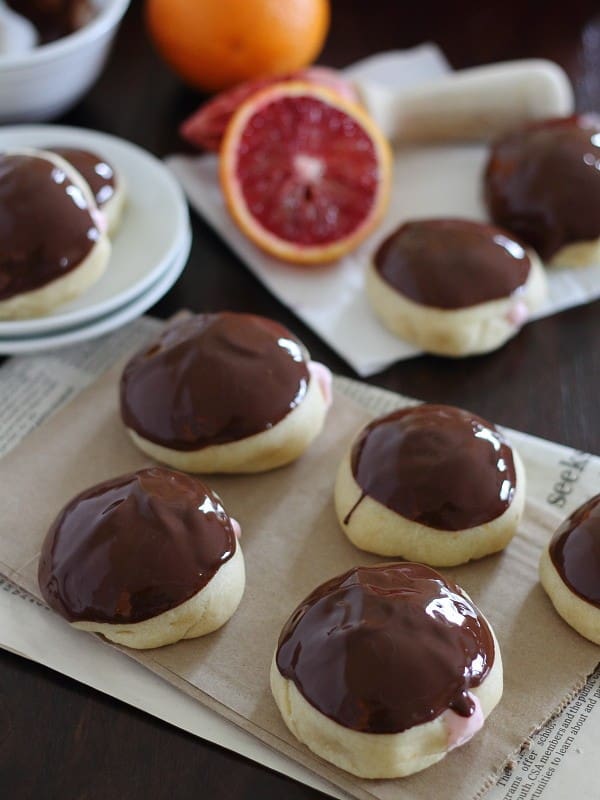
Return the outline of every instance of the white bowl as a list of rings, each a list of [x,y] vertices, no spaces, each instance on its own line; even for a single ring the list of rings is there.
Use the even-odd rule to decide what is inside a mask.
[[[120,22],[131,0],[95,0],[98,11],[93,20],[79,30],[58,40],[23,53],[0,55],[0,123],[47,120],[56,117],[72,106],[83,96],[98,77],[104,65]]]

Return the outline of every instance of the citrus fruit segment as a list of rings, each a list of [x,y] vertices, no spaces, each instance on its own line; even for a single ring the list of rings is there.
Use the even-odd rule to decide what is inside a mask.
[[[237,224],[255,244],[278,258],[295,263],[321,263],[335,260],[356,247],[375,227],[387,207],[391,177],[391,152],[387,142],[373,121],[360,107],[325,88],[305,83],[278,83],[249,98],[234,115],[227,129],[221,150],[220,180],[229,210]]]
[[[219,94],[204,104],[181,125],[180,133],[187,141],[196,146],[207,150],[218,151],[227,126],[232,116],[242,103],[257,92],[277,82],[290,81],[302,81],[327,87],[349,100],[358,101],[358,95],[351,81],[336,70],[324,67],[310,67],[290,74],[277,77],[263,78],[247,81]]]
[[[330,0],[217,0],[146,0],[146,19],[150,35],[158,51],[167,63],[187,82],[194,86],[212,92],[229,88],[243,81],[295,71],[311,63],[320,52],[329,27],[330,17]]]

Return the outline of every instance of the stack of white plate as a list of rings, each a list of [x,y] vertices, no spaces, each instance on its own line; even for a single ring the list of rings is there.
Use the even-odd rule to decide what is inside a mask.
[[[187,263],[191,246],[191,232],[186,202],[179,185],[162,163],[145,151],[130,143],[106,134],[89,130],[47,125],[0,127],[0,151],[15,147],[73,147],[91,150],[107,159],[123,177],[126,185],[127,201],[120,226],[112,241],[113,247],[109,264],[103,277],[81,297],[60,307],[47,316],[32,319],[0,322],[0,354],[13,354],[60,347],[99,336],[120,327],[142,314],[159,300],[177,280]]]

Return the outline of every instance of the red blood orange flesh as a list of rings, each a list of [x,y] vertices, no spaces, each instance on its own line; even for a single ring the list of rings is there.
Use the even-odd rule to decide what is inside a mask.
[[[260,247],[279,258],[298,263],[317,263],[335,260],[356,247],[374,228],[385,209],[389,192],[391,161],[389,146],[373,122],[362,109],[325,88],[301,83],[284,83],[275,85],[248,99],[236,113],[228,127],[221,154],[221,181],[230,212],[243,231]]]
[[[218,151],[227,126],[233,115],[243,102],[259,91],[277,82],[288,81],[303,81],[327,87],[349,100],[357,102],[358,96],[352,83],[336,70],[324,67],[310,67],[285,76],[264,78],[245,82],[219,94],[204,104],[181,125],[180,132],[183,138],[197,147],[208,150]]]

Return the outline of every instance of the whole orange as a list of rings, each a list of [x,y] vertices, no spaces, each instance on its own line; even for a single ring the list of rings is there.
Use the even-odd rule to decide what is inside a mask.
[[[163,58],[185,81],[196,87],[210,91],[222,90],[249,79],[294,71],[311,63],[320,52],[329,27],[330,15],[329,0],[147,0],[146,9],[147,23],[152,39]]]

